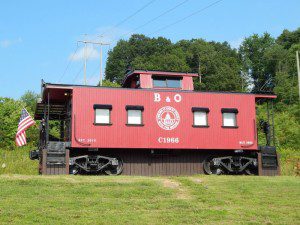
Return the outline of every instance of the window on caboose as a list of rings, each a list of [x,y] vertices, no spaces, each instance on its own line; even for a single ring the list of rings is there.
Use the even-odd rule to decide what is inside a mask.
[[[127,121],[126,125],[137,126],[143,126],[143,112],[144,108],[143,106],[131,105],[127,105],[125,108],[127,112]]]
[[[223,123],[222,127],[225,128],[237,128],[237,116],[238,110],[235,108],[222,108],[221,111],[222,113]]]
[[[111,125],[111,115],[112,105],[96,104],[94,106],[94,125]]]
[[[208,127],[208,118],[209,108],[198,107],[194,107],[192,108],[193,116],[193,127]]]
[[[181,88],[181,83],[182,77],[172,77],[156,76],[152,76],[153,82],[153,87],[162,88]]]

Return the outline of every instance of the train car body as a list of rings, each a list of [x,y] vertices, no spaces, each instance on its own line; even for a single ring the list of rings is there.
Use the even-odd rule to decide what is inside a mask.
[[[32,158],[40,158],[40,172],[45,174],[62,173],[90,173],[152,175],[174,175],[203,173],[214,174],[232,173],[263,174],[263,170],[272,175],[278,174],[278,161],[275,147],[270,146],[273,127],[270,121],[266,122],[267,146],[258,146],[256,107],[256,101],[269,101],[277,97],[273,95],[267,95],[244,93],[212,92],[194,92],[193,81],[198,74],[166,72],[158,71],[134,71],[128,73],[121,88],[99,87],[42,83],[42,98],[38,104],[35,118],[41,120],[41,135],[38,153],[32,153]],[[49,132],[50,120],[60,120],[60,138],[53,138]]]
[[[255,95],[239,94],[201,93],[155,90],[151,90],[135,89],[136,90],[105,88],[77,88],[73,88],[73,117],[72,130],[76,131],[76,136],[72,135],[71,146],[77,148],[81,148],[88,145],[92,148],[128,148],[135,149],[139,148],[160,149],[189,149],[208,150],[212,149],[231,150],[238,149],[257,150],[256,129]],[[105,107],[106,105],[109,109],[110,113],[110,122],[107,124],[97,124],[95,121],[97,107]],[[236,112],[236,120],[237,124],[234,126],[223,126],[223,117],[222,108]],[[141,109],[142,113],[142,123],[138,124],[128,124],[128,110],[133,109]],[[206,125],[194,125],[194,113],[193,111],[197,109],[206,113],[207,121]],[[170,122],[166,121],[166,115],[170,115]]]

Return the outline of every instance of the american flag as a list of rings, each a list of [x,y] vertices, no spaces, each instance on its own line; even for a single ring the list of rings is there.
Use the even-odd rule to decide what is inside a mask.
[[[20,147],[21,146],[25,145],[27,143],[26,140],[26,129],[35,124],[35,122],[29,114],[25,108],[23,109],[22,109],[20,118],[18,126],[18,128],[16,136],[16,145]]]

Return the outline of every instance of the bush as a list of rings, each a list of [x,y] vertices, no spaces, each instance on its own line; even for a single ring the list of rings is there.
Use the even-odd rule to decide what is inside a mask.
[[[300,151],[299,149],[285,148],[279,148],[278,151],[279,155],[280,153],[280,157],[281,171],[282,175],[295,175],[299,176],[300,174]]]
[[[13,150],[9,149],[0,149],[0,174],[16,174],[33,175],[37,175],[38,173],[38,161],[36,160],[30,160],[29,155],[29,150],[34,148],[27,146],[26,147],[22,147],[14,148]]]

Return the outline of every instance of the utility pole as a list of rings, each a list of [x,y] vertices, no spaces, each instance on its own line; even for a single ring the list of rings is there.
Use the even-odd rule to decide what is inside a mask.
[[[103,71],[102,66],[102,46],[105,45],[110,45],[110,43],[97,42],[86,40],[79,40],[78,42],[84,43],[84,59],[85,57],[84,66],[84,83],[86,86],[86,63],[87,59],[86,50],[87,44],[95,44],[100,45],[100,86],[102,86],[102,80],[103,78],[102,69]]]
[[[200,85],[202,81],[201,69],[200,58],[200,57],[198,59],[199,63],[198,68],[199,80]]]
[[[298,78],[298,82],[299,94],[299,101],[300,99],[300,72],[299,57],[299,51],[296,51],[296,55],[297,65]]]
[[[86,51],[87,44],[88,43],[84,42],[84,85],[88,84],[87,83],[86,78],[86,72],[87,58],[86,53],[87,49]]]

